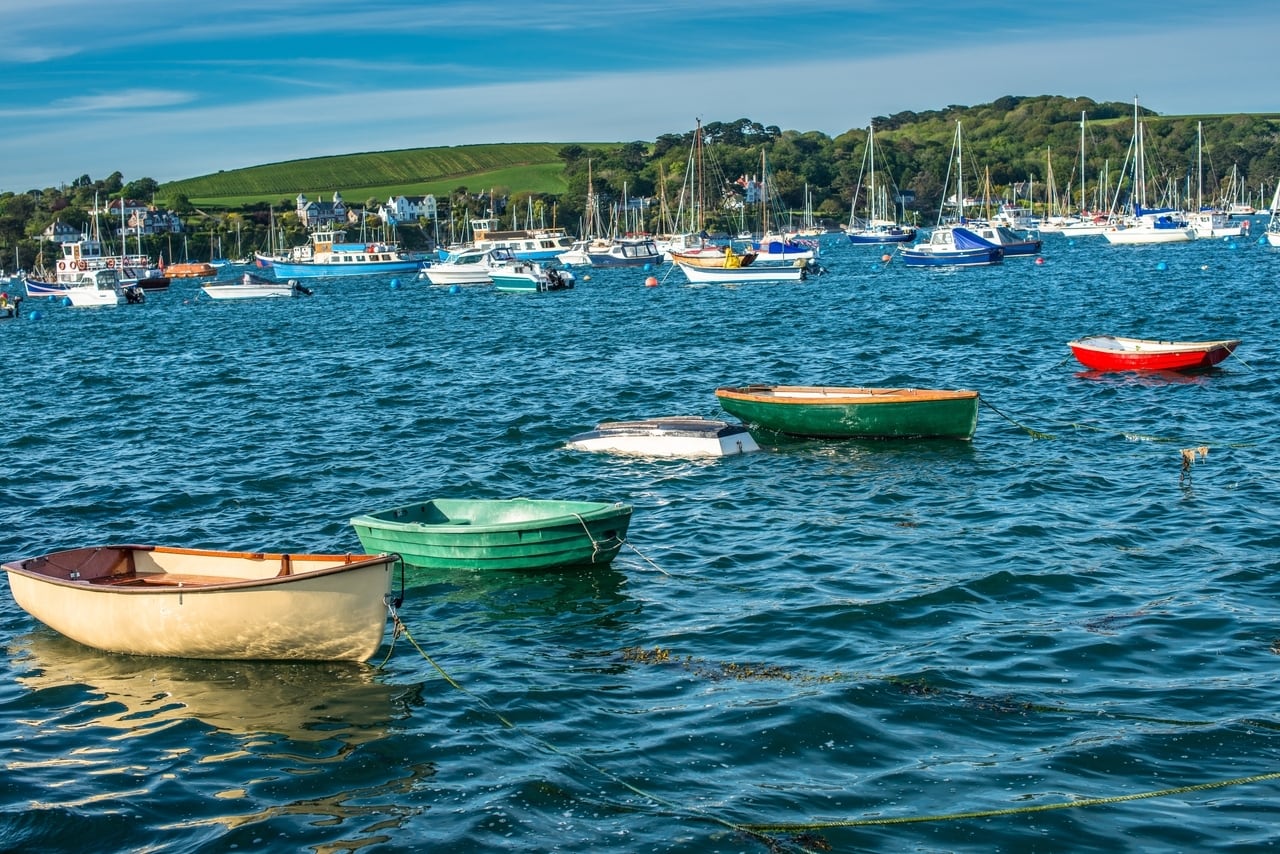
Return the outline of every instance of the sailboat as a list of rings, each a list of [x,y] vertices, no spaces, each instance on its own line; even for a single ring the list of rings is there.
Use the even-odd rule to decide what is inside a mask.
[[[761,237],[747,248],[756,253],[756,263],[769,262],[777,264],[796,265],[803,265],[813,260],[817,254],[816,241],[799,242],[775,230],[771,222],[770,213],[773,192],[772,181],[769,176],[765,149],[761,148],[761,176],[757,190],[761,213]]]
[[[1197,237],[1241,237],[1248,228],[1247,220],[1232,221],[1228,215],[1215,206],[1206,206],[1203,199],[1202,122],[1197,122],[1197,189],[1195,210],[1188,217],[1189,223],[1196,232]]]
[[[1001,263],[1004,256],[1004,248],[983,238],[965,226],[964,212],[965,198],[963,184],[963,168],[961,123],[957,121],[952,156],[956,177],[955,201],[958,224],[943,224],[942,212],[945,205],[940,205],[938,225],[931,232],[927,241],[913,246],[899,244],[898,251],[906,266],[942,267],[983,266]],[[944,185],[950,183],[950,173]]]
[[[1100,235],[1104,233],[1114,225],[1112,218],[1106,215],[1090,211],[1088,203],[1086,173],[1086,113],[1082,110],[1080,122],[1079,168],[1080,172],[1080,198],[1078,214],[1064,221],[1059,230],[1063,235],[1070,237]],[[1102,179],[1100,175],[1098,185],[1101,193]]]
[[[755,259],[756,252],[736,253],[731,248],[712,243],[705,230],[706,190],[703,143],[705,139],[698,119],[694,133],[673,234],[655,241],[664,259],[685,267],[730,268],[736,270],[750,265]]]
[[[874,125],[868,125],[867,141],[863,161],[864,173],[868,176],[866,213],[864,217],[857,216],[861,185],[861,177],[854,193],[850,222],[844,230],[851,243],[866,245],[909,242],[915,239],[917,232],[914,227],[901,225],[889,213],[887,188],[877,187],[875,158]]]
[[[1127,222],[1117,223],[1103,234],[1112,245],[1143,245],[1188,242],[1196,239],[1196,232],[1180,213],[1171,208],[1150,209],[1146,207],[1146,187],[1145,180],[1146,160],[1144,151],[1143,126],[1139,117],[1138,101],[1135,97],[1134,112],[1133,160],[1131,198],[1132,215]]]
[[[1273,247],[1280,247],[1280,183],[1278,183],[1276,190],[1270,205],[1270,216],[1265,234],[1266,239],[1269,245]]]

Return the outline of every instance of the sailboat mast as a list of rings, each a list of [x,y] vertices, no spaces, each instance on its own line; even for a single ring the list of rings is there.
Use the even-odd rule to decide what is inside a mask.
[[[868,228],[875,228],[878,200],[876,195],[875,174],[874,123],[869,123],[868,134],[869,169],[869,179]]]
[[[703,158],[703,135],[701,129],[700,117],[696,122],[695,156],[696,176],[696,206],[697,210],[695,220],[699,234],[703,233],[705,221],[704,217]]]
[[[1135,145],[1134,168],[1134,186],[1135,214],[1137,206],[1146,207],[1145,186],[1145,178],[1144,147],[1142,137],[1142,126],[1139,119],[1138,99],[1135,95],[1134,104],[1134,131]]]
[[[1080,190],[1081,196],[1080,207],[1080,211],[1084,212],[1087,208],[1085,169],[1085,134],[1086,112],[1082,110],[1080,125]]]

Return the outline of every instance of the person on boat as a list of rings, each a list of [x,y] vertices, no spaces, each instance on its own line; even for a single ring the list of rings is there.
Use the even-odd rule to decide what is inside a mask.
[[[5,311],[9,309],[10,305],[9,299],[7,293],[0,293],[0,311]]]

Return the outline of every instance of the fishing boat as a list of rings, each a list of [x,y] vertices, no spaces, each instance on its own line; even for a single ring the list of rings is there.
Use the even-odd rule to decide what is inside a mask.
[[[28,296],[62,297],[66,288],[80,286],[82,273],[110,269],[118,273],[123,287],[137,285],[146,290],[164,290],[169,286],[171,280],[139,248],[137,253],[130,255],[122,244],[120,254],[104,254],[96,200],[91,229],[81,234],[79,239],[61,243],[61,257],[57,260],[51,273],[34,280],[38,294],[28,292]],[[123,219],[120,224],[120,235],[128,233]]]
[[[492,270],[515,264],[517,260],[509,249],[501,248],[469,248],[453,254],[446,260],[432,264],[422,269],[419,276],[434,285],[493,284]]]
[[[110,652],[140,655],[213,659],[367,660],[380,646],[387,618],[387,601],[397,554],[337,555],[232,552],[149,545],[120,545],[70,549],[3,564],[15,602],[33,617],[58,632],[85,645]]]
[[[423,569],[510,570],[554,570],[608,565],[624,543],[633,508],[623,503],[516,498],[492,500],[472,499],[433,499],[353,517],[350,521],[363,547],[370,550],[392,549],[401,555],[406,565]]]
[[[767,385],[716,388],[715,393],[723,409],[748,424],[786,435],[815,438],[945,438],[969,440],[977,427],[978,392],[968,390],[939,390],[908,388],[877,388]]]
[[[258,266],[272,269],[274,275],[281,279],[290,279],[416,272],[422,267],[422,262],[403,253],[396,244],[381,242],[357,243],[339,242],[345,236],[342,231],[318,230],[313,233],[310,245],[295,248],[287,257],[257,254],[256,258]]]
[[[802,262],[794,265],[779,265],[723,266],[715,267],[698,265],[679,259],[677,265],[690,283],[699,284],[720,283],[767,282],[782,282],[799,281],[806,277],[806,269]]]
[[[1081,338],[1067,343],[1076,359],[1087,368],[1098,371],[1192,371],[1208,368],[1218,364],[1231,355],[1241,342],[1237,339],[1205,341],[1166,341],[1099,335]]]
[[[58,284],[54,285],[28,278],[24,281],[29,296],[56,296],[66,305],[77,307],[88,307],[109,306],[141,303],[145,301],[145,293],[135,285],[123,286],[117,269],[103,267],[82,272],[75,283],[66,285]]]
[[[515,263],[490,270],[490,276],[497,291],[508,293],[529,293],[572,289],[575,284],[575,278],[571,272],[550,267],[544,267],[536,262],[518,261]]]
[[[245,272],[239,281],[230,283],[202,285],[201,290],[211,298],[222,300],[311,296],[314,292],[293,279],[285,281],[269,279]]]
[[[989,223],[974,223],[970,230],[981,238],[1001,248],[1003,252],[1002,258],[1007,259],[1017,257],[1032,257],[1040,253],[1042,246],[1042,239],[1021,235],[1011,227]]]
[[[759,450],[759,446],[744,425],[694,416],[671,416],[638,420],[601,422],[592,430],[573,435],[565,447],[583,451],[606,452],[643,456],[680,457],[735,455]]]

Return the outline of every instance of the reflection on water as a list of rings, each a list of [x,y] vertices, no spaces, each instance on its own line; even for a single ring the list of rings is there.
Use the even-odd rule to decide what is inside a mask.
[[[119,712],[97,718],[94,723],[134,734],[180,720],[196,720],[229,734],[275,733],[294,741],[336,741],[351,746],[382,737],[391,721],[407,716],[406,706],[413,692],[402,686],[387,685],[376,679],[376,671],[366,666],[341,663],[288,663],[215,661],[116,655],[88,648],[42,627],[12,641],[7,649],[18,682],[37,692],[78,685],[88,689],[95,703],[106,702],[119,707]]]
[[[29,838],[47,840],[57,814],[95,804],[94,810],[129,809],[158,812],[147,827],[154,839],[189,838],[195,828],[215,827],[261,839],[264,824],[319,826],[363,825],[343,832],[345,850],[387,840],[386,833],[419,810],[398,804],[399,796],[435,774],[433,762],[389,755],[382,743],[394,737],[415,706],[422,706],[421,685],[388,685],[376,669],[357,664],[207,661],[116,655],[93,650],[41,627],[12,639],[4,649],[16,682],[26,688],[23,745],[5,752],[8,773],[43,781]]]

